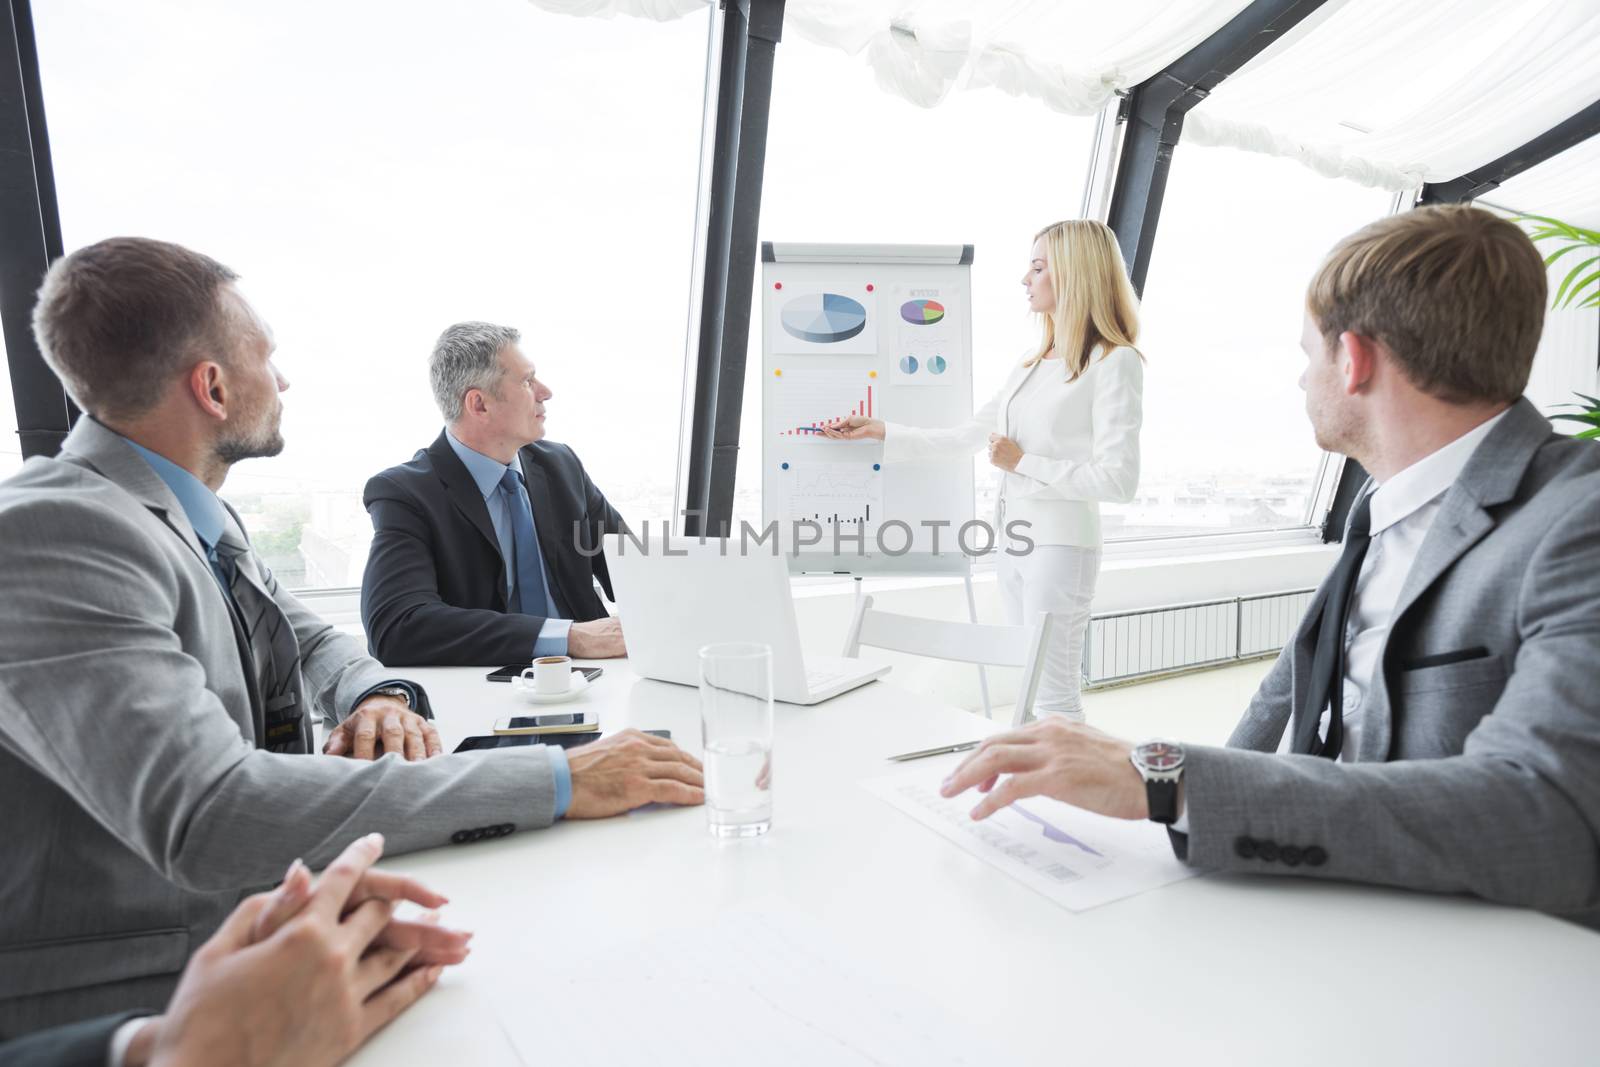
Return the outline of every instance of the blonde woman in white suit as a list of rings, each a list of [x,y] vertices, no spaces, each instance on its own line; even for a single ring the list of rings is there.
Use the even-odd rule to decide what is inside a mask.
[[[1043,610],[1054,614],[1054,631],[1040,679],[1034,712],[1083,719],[1080,689],[1082,646],[1103,552],[1099,503],[1131,501],[1139,479],[1143,357],[1137,349],[1138,305],[1114,235],[1103,223],[1074,219],[1053,224],[1036,234],[1023,282],[1030,310],[1042,316],[1040,345],[1015,367],[998,393],[967,422],[947,429],[922,429],[856,416],[838,420],[826,433],[836,439],[877,439],[885,442],[885,462],[966,456],[987,445],[989,461],[1004,472],[995,525],[999,540],[998,579],[1005,615],[1015,625]],[[1005,532],[1018,520],[1028,523],[1025,540],[1007,539]]]

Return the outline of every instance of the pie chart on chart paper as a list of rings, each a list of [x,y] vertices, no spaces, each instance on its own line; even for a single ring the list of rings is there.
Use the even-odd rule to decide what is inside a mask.
[[[831,344],[846,341],[862,332],[866,324],[866,310],[860,302],[842,295],[829,293],[815,293],[797,297],[783,307],[780,319],[783,329],[792,336],[804,341],[819,344]]]
[[[924,299],[915,299],[903,303],[900,308],[900,314],[903,320],[913,325],[930,325],[940,322],[945,315],[945,308],[940,302]]]

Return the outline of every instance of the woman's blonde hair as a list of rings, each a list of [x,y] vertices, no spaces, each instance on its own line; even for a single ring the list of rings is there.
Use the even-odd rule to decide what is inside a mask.
[[[1138,298],[1133,291],[1115,235],[1105,224],[1094,220],[1064,220],[1046,227],[1036,234],[1034,240],[1043,239],[1055,300],[1054,311],[1042,316],[1042,335],[1038,350],[1023,364],[1031,367],[1055,347],[1065,364],[1068,382],[1077,379],[1089,365],[1096,350],[1110,351],[1118,347],[1134,347],[1138,334]]]

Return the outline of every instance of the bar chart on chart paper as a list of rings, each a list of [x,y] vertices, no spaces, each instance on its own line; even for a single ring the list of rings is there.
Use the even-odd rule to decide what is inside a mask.
[[[1174,857],[1164,829],[1148,822],[1111,819],[1044,797],[1031,797],[998,810],[987,819],[974,821],[969,813],[981,797],[975,791],[950,799],[940,796],[940,780],[954,765],[887,776],[862,783],[870,792],[959,847],[1065,907],[1077,912],[1193,876],[1196,871]]]
[[[821,370],[781,370],[773,377],[778,416],[776,434],[785,438],[822,438],[822,426],[833,420],[852,415],[878,417],[875,395],[876,380],[870,372]]]
[[[790,519],[816,521],[825,531],[836,527],[865,529],[875,521],[881,521],[883,492],[881,471],[875,462],[837,463],[798,462],[790,460],[782,463],[787,491],[787,513]]]

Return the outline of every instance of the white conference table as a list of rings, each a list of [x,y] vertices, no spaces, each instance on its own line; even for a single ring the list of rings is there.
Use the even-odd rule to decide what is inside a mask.
[[[477,931],[472,957],[351,1060],[359,1065],[540,1063],[509,1036],[520,1025],[563,1026],[529,998],[526,1019],[506,1020],[506,995],[551,961],[603,958],[664,928],[693,928],[735,913],[782,914],[822,927],[910,995],[927,1001],[962,1029],[997,1035],[991,1062],[1038,1064],[1127,1062],[1484,1064],[1596,1062],[1587,1016],[1600,989],[1600,934],[1536,913],[1469,900],[1286,877],[1206,875],[1077,914],[1059,907],[864,791],[858,782],[893,771],[886,755],[976,737],[993,728],[984,720],[880,681],[812,708],[777,704],[773,828],[764,838],[721,842],[707,835],[703,810],[658,808],[599,822],[579,822],[385,860],[452,897],[445,921]],[[581,700],[599,711],[603,730],[666,728],[690,751],[700,750],[695,689],[638,679],[622,661],[604,661],[605,674]],[[529,705],[481,669],[429,669],[407,673],[427,686],[447,748]],[[651,1057],[657,1063],[719,1064],[694,1048],[673,1046]],[[598,1008],[622,1028],[635,1013],[625,990]],[[789,1064],[781,1048],[756,1048],[740,1064]],[[960,755],[918,761],[924,767],[953,767]]]

